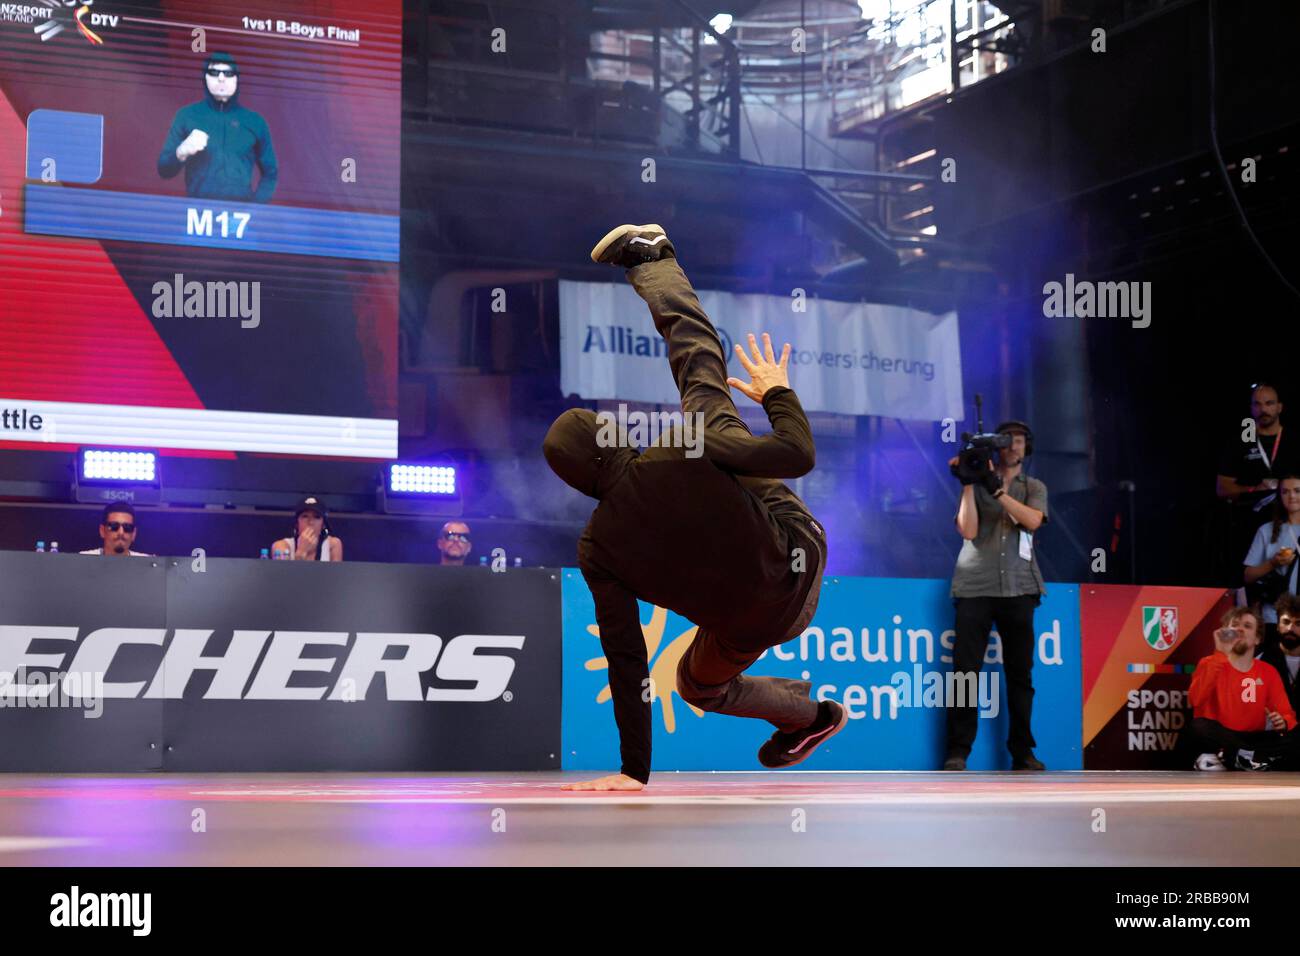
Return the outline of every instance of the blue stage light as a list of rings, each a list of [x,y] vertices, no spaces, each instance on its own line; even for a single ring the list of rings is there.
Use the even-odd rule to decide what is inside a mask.
[[[462,514],[463,505],[461,481],[457,466],[448,459],[444,458],[437,464],[428,463],[398,462],[386,465],[379,490],[381,510],[387,513],[444,515],[455,516]]]
[[[452,466],[441,466],[410,464],[394,464],[389,466],[388,472],[387,491],[392,494],[455,496],[457,492],[456,468]]]
[[[74,499],[83,502],[103,502],[120,500],[138,503],[158,503],[161,499],[161,482],[158,454],[154,451],[100,448],[83,448],[78,453],[74,473]]]
[[[84,449],[79,456],[79,478],[83,481],[113,481],[155,483],[157,476],[157,457],[155,453],[93,449]]]

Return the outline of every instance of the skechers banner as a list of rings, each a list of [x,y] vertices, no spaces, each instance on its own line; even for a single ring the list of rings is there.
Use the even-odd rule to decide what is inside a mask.
[[[963,419],[962,386],[957,313],[936,315],[903,307],[757,294],[699,291],[700,303],[718,330],[731,368],[738,370],[732,343],[744,343],[748,333],[769,332],[778,351],[785,341],[792,345],[788,376],[805,410],[855,415],[876,415],[917,420]],[[666,345],[655,330],[646,305],[628,283],[592,283],[560,280],[561,391],[590,400],[616,400],[676,405],[681,401],[666,360]]]
[[[1009,769],[1010,759],[1005,744],[1009,727],[1000,637],[994,631],[979,680],[963,685],[951,677],[954,611],[947,580],[839,578],[825,578],[817,614],[801,637],[769,650],[746,673],[809,680],[814,698],[839,700],[849,711],[849,725],[799,768],[810,770],[933,770],[942,765],[946,702],[960,694],[979,708],[978,735],[967,765],[973,770]],[[760,770],[756,751],[774,728],[763,722],[703,712],[685,703],[676,692],[675,668],[695,634],[695,627],[678,615],[640,603],[653,690],[653,770]],[[1080,634],[1077,585],[1052,583],[1035,614],[1036,646],[1033,670],[1036,753],[1052,770],[1082,769]],[[578,571],[564,571],[564,770],[617,770],[619,755],[607,673],[590,593]]]
[[[0,753],[0,770],[51,771],[142,770],[538,770],[559,768],[560,678],[560,588],[558,572],[534,569],[490,570],[349,562],[340,565],[197,558],[128,559],[0,552],[0,730],[7,744]]]

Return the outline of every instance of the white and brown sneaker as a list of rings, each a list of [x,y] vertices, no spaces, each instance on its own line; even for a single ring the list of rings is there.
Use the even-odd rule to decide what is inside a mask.
[[[593,262],[611,264],[627,269],[643,263],[668,258],[675,258],[675,251],[663,228],[657,224],[636,225],[624,224],[609,231],[593,248],[590,255]]]

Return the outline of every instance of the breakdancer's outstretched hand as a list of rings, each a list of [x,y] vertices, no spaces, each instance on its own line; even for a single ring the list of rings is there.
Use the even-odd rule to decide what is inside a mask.
[[[640,781],[626,775],[619,773],[608,775],[594,780],[562,785],[561,790],[578,791],[640,791],[645,786]]]
[[[728,378],[727,383],[740,391],[754,401],[761,404],[764,395],[770,388],[778,386],[789,387],[787,369],[791,348],[789,343],[785,344],[779,364],[774,355],[769,333],[762,333],[764,350],[761,355],[754,334],[747,335],[752,353],[752,361],[740,344],[736,344],[735,349],[741,363],[750,376],[752,381],[746,384],[735,378]]]

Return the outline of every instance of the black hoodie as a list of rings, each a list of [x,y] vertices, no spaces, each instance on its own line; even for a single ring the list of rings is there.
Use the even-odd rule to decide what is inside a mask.
[[[1279,643],[1274,643],[1260,655],[1260,659],[1272,665],[1280,676],[1290,702],[1298,717],[1300,717],[1300,673],[1294,679],[1287,664],[1287,655]]]
[[[809,424],[794,391],[778,386],[765,392],[762,403],[774,430],[758,438],[738,431],[704,431],[700,458],[686,457],[687,449],[663,442],[640,453],[621,440],[618,447],[600,447],[596,414],[575,408],[560,415],[547,434],[542,450],[552,469],[572,487],[600,501],[578,543],[578,564],[592,592],[622,746],[623,773],[645,782],[649,777],[651,703],[642,699],[649,668],[636,599],[670,609],[740,648],[759,650],[786,640],[815,578],[824,568],[825,546],[804,503],[778,479],[802,476],[815,466],[815,449]],[[794,548],[805,548],[806,570],[794,571]]]
[[[187,195],[195,198],[267,203],[273,195],[278,177],[278,165],[267,124],[260,114],[240,105],[238,91],[224,103],[216,101],[207,90],[204,77],[203,100],[181,108],[175,116],[157,163],[158,173],[164,178],[172,178],[184,167]],[[206,148],[184,161],[176,158],[177,147],[196,129],[203,130],[209,137]],[[237,69],[234,58],[226,53],[213,53],[204,64],[204,72],[212,63],[225,64]],[[251,188],[254,164],[261,172],[256,192]]]

